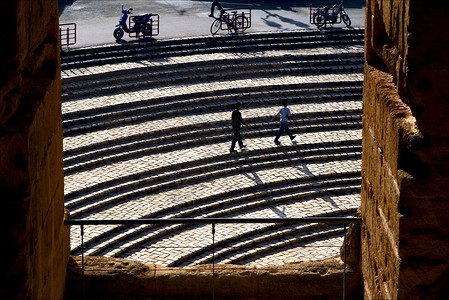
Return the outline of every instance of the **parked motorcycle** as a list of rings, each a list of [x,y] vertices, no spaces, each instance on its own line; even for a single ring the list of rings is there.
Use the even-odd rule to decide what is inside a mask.
[[[343,21],[348,28],[351,24],[351,21],[348,15],[344,10],[343,3],[338,3],[340,4],[335,4],[330,7],[324,7],[316,9],[313,13],[313,22],[317,27],[321,27],[327,23],[331,24],[340,23],[342,19]]]
[[[123,4],[122,6],[122,15],[113,33],[114,39],[118,40],[122,38],[124,34],[124,32],[129,33],[136,33],[137,37],[140,33],[144,36],[151,36],[152,34],[151,18],[152,14],[150,13],[131,17],[131,22],[132,20],[133,25],[128,28],[127,21],[129,14],[132,14],[132,7],[127,10],[123,9]]]

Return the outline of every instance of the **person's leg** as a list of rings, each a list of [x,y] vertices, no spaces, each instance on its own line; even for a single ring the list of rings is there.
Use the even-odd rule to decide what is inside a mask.
[[[285,123],[285,132],[287,133],[291,140],[293,140],[295,137],[290,130],[287,123],[286,125]]]
[[[233,128],[233,139],[231,145],[230,151],[232,152],[234,151],[236,142],[238,141],[239,145],[240,146],[242,142],[241,139],[240,132],[240,128],[236,127],[238,128]]]
[[[243,143],[240,132],[239,130],[237,137],[237,139],[240,149],[245,147],[245,145]]]
[[[212,17],[214,16],[215,8],[217,4],[216,5],[216,1],[213,1],[212,5],[211,6],[211,12],[209,16]]]
[[[285,130],[284,125],[285,124],[281,123],[280,127],[274,141],[276,142],[274,143],[279,143],[279,139],[282,134],[284,131]]]

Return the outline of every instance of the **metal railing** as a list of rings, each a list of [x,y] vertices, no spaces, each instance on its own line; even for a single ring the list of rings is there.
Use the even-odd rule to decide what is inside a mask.
[[[343,269],[342,298],[345,299],[346,293],[345,289],[346,283],[346,234],[348,224],[354,224],[361,223],[361,218],[355,217],[305,217],[303,218],[197,218],[184,218],[162,219],[149,218],[147,219],[104,219],[94,220],[68,219],[64,221],[64,225],[79,225],[81,230],[81,260],[82,264],[81,268],[83,300],[85,298],[84,269],[84,226],[89,225],[169,225],[178,224],[191,225],[208,224],[212,225],[212,272],[213,282],[212,297],[214,300],[215,256],[215,224],[278,224],[308,224],[317,223],[333,225],[343,225],[344,229],[344,233],[343,250],[344,254],[343,263]]]
[[[59,25],[60,41],[60,46],[62,47],[76,44],[76,23],[67,23]]]

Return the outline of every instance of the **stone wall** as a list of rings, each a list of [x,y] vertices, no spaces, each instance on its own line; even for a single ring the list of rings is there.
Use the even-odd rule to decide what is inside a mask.
[[[365,299],[432,299],[449,293],[449,220],[447,213],[449,206],[449,103],[446,85],[449,80],[449,58],[446,54],[449,44],[449,19],[445,15],[449,8],[448,1],[417,1],[367,0],[365,39],[365,77],[364,81],[363,116],[362,199],[361,212],[363,220],[362,231],[362,259],[361,264],[364,281]]]
[[[69,252],[68,228],[63,226],[64,214],[62,132],[58,29],[58,5],[56,0],[13,0],[2,3],[2,54],[0,58],[0,191],[3,207],[1,256],[3,260],[1,267],[2,285],[0,293],[2,299],[61,299],[64,295],[66,268]]]
[[[336,258],[318,262],[307,262],[268,267],[259,269],[258,268],[223,264],[215,265],[214,278],[212,274],[212,265],[200,265],[192,267],[178,268],[172,268],[155,265],[146,265],[138,262],[121,259],[101,257],[89,257],[85,257],[85,267],[84,294],[86,298],[98,300],[103,299],[111,300],[116,299],[188,299],[192,300],[207,299],[226,299],[277,299],[281,300],[319,299],[326,300],[342,298],[343,266]],[[69,264],[67,282],[67,299],[81,299],[83,295],[82,284],[81,257],[71,257]],[[348,268],[346,275],[346,299],[360,299],[361,292],[360,273]]]

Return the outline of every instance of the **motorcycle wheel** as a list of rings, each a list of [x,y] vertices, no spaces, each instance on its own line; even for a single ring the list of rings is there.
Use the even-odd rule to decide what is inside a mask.
[[[346,26],[349,27],[351,25],[351,21],[348,15],[347,14],[343,14],[342,17],[342,19]]]
[[[124,30],[121,28],[119,27],[115,29],[113,33],[113,35],[116,40],[120,40],[122,38],[124,34]]]
[[[215,19],[217,20],[214,20],[211,26],[210,31],[212,35],[215,35],[218,31],[220,29],[221,23],[219,19]]]
[[[316,14],[313,18],[313,23],[318,27],[323,27],[321,26],[325,25],[326,20],[325,19],[324,15],[320,14]]]

